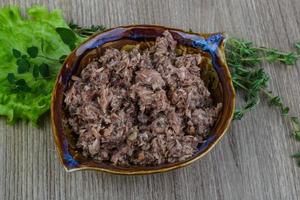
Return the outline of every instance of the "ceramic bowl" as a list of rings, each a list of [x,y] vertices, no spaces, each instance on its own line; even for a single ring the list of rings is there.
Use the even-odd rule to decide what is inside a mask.
[[[53,92],[51,106],[51,116],[53,133],[54,139],[60,160],[67,171],[72,171],[89,169],[119,174],[147,174],[163,172],[182,167],[192,163],[199,159],[209,152],[220,140],[229,128],[233,115],[235,104],[235,94],[230,73],[225,60],[224,49],[224,42],[225,36],[221,33],[206,34],[198,33],[190,33],[182,30],[160,26],[148,25],[135,25],[133,26],[123,26],[107,30],[98,34],[93,35],[70,54],[65,61],[57,79]],[[201,53],[206,62],[200,66],[202,69],[202,77],[205,83],[212,95],[214,102],[223,102],[223,107],[216,122],[209,135],[199,147],[197,152],[190,158],[184,161],[168,164],[163,164],[155,166],[135,166],[125,167],[117,166],[107,163],[100,163],[94,160],[85,158],[76,147],[76,138],[72,132],[64,124],[64,92],[72,75],[77,75],[93,59],[102,55],[105,48],[112,47],[120,49],[129,47],[132,45],[138,44],[145,47],[153,45],[156,38],[163,35],[161,34],[167,29],[178,43],[177,54],[190,53]]]

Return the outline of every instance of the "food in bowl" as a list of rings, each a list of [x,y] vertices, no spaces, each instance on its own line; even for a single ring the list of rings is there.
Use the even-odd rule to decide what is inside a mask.
[[[216,121],[222,108],[222,103],[215,103],[209,91],[201,77],[201,64],[205,59],[199,54],[189,54],[177,55],[177,43],[173,38],[169,31],[165,31],[162,37],[158,37],[154,45],[143,50],[139,45],[125,47],[122,51],[114,48],[107,48],[103,55],[91,61],[77,76],[73,75],[67,86],[64,99],[65,123],[77,138],[76,147],[81,151],[83,156],[101,162],[106,162],[121,166],[129,166],[133,165],[152,166],[167,163],[172,163],[185,160],[193,156],[210,132]]]

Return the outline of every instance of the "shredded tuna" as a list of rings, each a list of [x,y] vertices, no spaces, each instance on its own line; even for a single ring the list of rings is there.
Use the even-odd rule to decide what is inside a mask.
[[[147,49],[141,50],[138,46],[129,52],[108,48],[100,58],[94,60],[84,68],[79,76],[73,76],[66,91],[64,100],[66,109],[67,124],[78,137],[77,146],[81,151],[83,155],[101,162],[108,162],[118,165],[155,165],[165,163],[171,163],[187,159],[197,152],[197,147],[209,133],[217,118],[219,113],[222,108],[222,104],[213,105],[211,94],[200,77],[201,73],[201,63],[202,59],[200,54],[176,56],[175,50],[177,43],[167,30],[162,37],[157,38],[155,45]]]

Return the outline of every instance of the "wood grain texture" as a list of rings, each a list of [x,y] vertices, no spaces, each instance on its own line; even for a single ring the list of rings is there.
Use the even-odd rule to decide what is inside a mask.
[[[37,129],[26,123],[21,122],[14,126],[6,125],[5,119],[0,119],[0,199],[111,199],[137,199],[152,200],[159,199],[170,200],[195,199],[218,200],[257,200],[267,199],[274,200],[296,200],[300,198],[300,170],[289,156],[293,152],[299,150],[300,146],[289,135],[287,124],[282,119],[277,111],[269,108],[264,100],[259,108],[246,116],[242,121],[235,121],[229,132],[217,146],[209,154],[199,161],[185,168],[163,174],[130,177],[113,175],[89,171],[66,173],[57,159],[48,116],[44,118],[41,128]],[[50,9],[57,8],[62,9],[67,20],[71,20],[82,25],[99,24],[104,24],[109,27],[127,24],[158,24],[185,29],[191,28],[195,31],[207,32],[224,31],[231,35],[252,40],[261,45],[287,50],[291,50],[293,42],[300,39],[300,0],[225,0],[221,1],[213,0],[163,0],[61,0],[1,0],[0,5],[17,4],[25,8],[38,3],[46,6]],[[292,109],[293,114],[300,116],[300,62],[296,68],[287,70],[280,64],[269,65],[265,63],[265,68],[273,78],[269,87],[278,92]]]

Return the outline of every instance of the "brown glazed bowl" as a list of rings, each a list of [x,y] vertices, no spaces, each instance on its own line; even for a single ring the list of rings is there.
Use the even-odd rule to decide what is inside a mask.
[[[177,29],[160,26],[150,25],[135,25],[131,26],[123,26],[107,30],[98,34],[92,36],[71,53],[67,58],[57,78],[56,84],[53,91],[51,106],[51,115],[53,134],[59,157],[66,170],[69,171],[83,170],[88,169],[107,172],[118,174],[124,174],[131,175],[164,172],[185,166],[192,163],[205,155],[218,143],[229,127],[232,119],[235,106],[235,94],[230,73],[225,60],[224,49],[224,42],[225,36],[221,33],[208,34],[194,33],[189,33],[185,31]],[[223,102],[223,107],[215,124],[211,132],[204,142],[199,147],[197,152],[189,159],[179,162],[154,166],[131,166],[129,167],[115,166],[109,163],[100,163],[94,160],[85,158],[76,147],[76,139],[68,127],[64,123],[64,92],[72,75],[76,75],[93,59],[102,55],[105,48],[110,47],[121,49],[131,48],[130,46],[138,44],[142,47],[147,47],[153,45],[156,38],[163,35],[161,34],[167,29],[178,43],[177,54],[192,53],[200,53],[206,60],[205,64],[201,64],[203,80],[210,91],[215,102]]]

